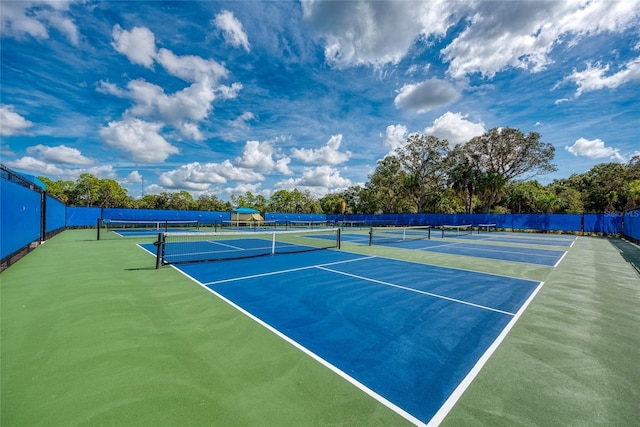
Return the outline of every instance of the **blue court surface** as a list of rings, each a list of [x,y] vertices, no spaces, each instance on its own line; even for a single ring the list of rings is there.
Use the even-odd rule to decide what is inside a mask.
[[[547,249],[482,244],[473,243],[475,236],[469,235],[455,239],[447,238],[441,238],[426,240],[383,241],[375,244],[399,248],[457,255],[485,258],[498,260],[536,264],[547,266],[556,266],[565,255],[567,251]],[[342,234],[342,240],[347,242],[367,244],[362,234]],[[460,241],[466,239],[470,241]]]
[[[522,237],[514,237],[497,235],[481,234],[479,235],[468,236],[473,239],[491,242],[511,243],[537,245],[555,246],[566,247],[572,247],[575,242],[575,238],[571,239],[543,238],[537,237],[533,238],[524,236]]]
[[[541,286],[539,282],[330,250],[311,252],[208,263],[187,264],[176,267],[199,284],[232,304],[260,323],[414,423],[420,425],[441,420],[505,335]],[[153,246],[141,245],[152,251]]]

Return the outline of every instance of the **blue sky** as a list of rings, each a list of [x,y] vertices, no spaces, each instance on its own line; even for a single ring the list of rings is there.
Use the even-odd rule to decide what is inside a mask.
[[[134,197],[166,191],[188,190],[195,196],[211,192],[224,200],[247,191],[268,196],[278,189],[308,190],[316,197],[366,183],[378,161],[404,143],[410,133],[420,132],[446,138],[452,147],[497,126],[541,133],[541,141],[555,145],[557,173],[535,177],[543,183],[589,170],[595,164],[612,161],[625,162],[640,149],[640,0],[551,2],[351,1],[249,1],[227,2],[68,1],[40,2],[1,1],[1,161],[9,167],[31,175],[75,181],[81,172],[117,180]]]

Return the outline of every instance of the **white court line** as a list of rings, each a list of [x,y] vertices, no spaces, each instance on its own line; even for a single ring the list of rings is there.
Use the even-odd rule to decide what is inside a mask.
[[[430,246],[426,246],[421,248],[417,248],[414,250],[428,250],[433,248],[448,247],[446,246],[464,245],[464,243],[460,242],[453,242],[449,243],[441,244]]]
[[[206,240],[207,243],[209,243],[222,246],[225,247],[227,247],[238,250],[246,250],[246,249],[217,241],[210,240]],[[262,249],[264,248],[260,248],[258,249]]]
[[[559,260],[555,263],[554,268],[557,267],[567,254],[569,252],[565,251]]]
[[[223,283],[231,282],[250,279],[275,275],[298,271],[306,270],[325,266],[334,265],[370,259],[375,258],[375,256],[368,256],[364,257],[347,260],[333,262],[316,265],[307,266],[283,270],[272,272],[263,273],[252,275],[239,277],[220,280],[217,281],[204,283],[205,286],[215,285]]]
[[[353,274],[327,268],[319,265],[317,268],[323,270],[350,277],[379,284],[409,291],[433,297],[471,306],[478,308],[512,316],[515,314],[510,312],[509,312],[461,300],[441,295],[419,290],[417,289],[391,283]]]
[[[513,317],[507,325],[476,363],[474,366],[432,418],[427,425],[435,427],[441,423],[486,363],[508,334],[528,306],[545,283],[540,281],[537,287],[527,300]]]

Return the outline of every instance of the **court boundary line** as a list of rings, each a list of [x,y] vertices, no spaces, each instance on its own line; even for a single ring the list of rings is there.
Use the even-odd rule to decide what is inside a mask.
[[[491,311],[510,316],[514,316],[516,314],[510,312],[462,300],[421,290],[374,279],[349,273],[318,266],[317,268],[326,271],[354,278],[379,284],[413,292],[428,296],[466,305],[485,310]]]
[[[523,264],[535,266],[541,266],[553,268],[557,267],[562,260],[566,255],[568,251],[563,251],[562,250],[563,254],[557,262],[553,265],[534,263],[524,261],[510,260],[500,259],[481,257],[474,255],[452,254],[444,252],[440,252],[432,250],[443,246],[460,245],[464,245],[464,242],[452,242],[452,243],[430,247],[416,248],[415,249],[409,248],[399,248],[402,249],[425,252],[440,253],[446,255],[455,256],[472,257],[487,260],[485,259],[490,259],[499,261]],[[508,251],[503,251],[489,250],[489,252],[505,252],[512,253]],[[518,253],[524,255],[531,255],[533,254]],[[536,249],[535,247],[530,249]],[[550,256],[548,255],[542,255],[545,256]]]
[[[507,243],[519,245],[529,245],[527,246],[513,246],[516,247],[521,247],[535,249],[541,246],[548,246],[570,248],[572,247],[576,240],[577,239],[570,240],[571,244],[569,246],[563,245],[559,245],[551,243],[547,244],[533,243],[535,241],[542,241],[546,239],[540,238],[536,238],[530,239],[524,238],[520,241],[514,241],[518,238],[505,237],[501,240],[493,240],[496,239],[501,239],[503,236],[480,236],[480,238],[474,237],[473,241],[477,241],[493,243]],[[562,241],[562,239],[555,239],[551,238],[547,241],[554,241],[552,240]],[[521,241],[523,240],[528,240],[529,242]],[[535,245],[535,248],[530,246]],[[569,241],[567,238],[566,240],[568,243]],[[499,245],[493,245],[496,246],[501,246]]]
[[[538,293],[542,288],[545,282],[541,281],[532,293],[494,341],[476,363],[454,390],[436,413],[427,424],[428,427],[436,427],[443,421],[454,406],[470,385],[493,354],[499,347]]]
[[[261,273],[253,275],[243,276],[234,278],[224,279],[216,281],[203,283],[206,286],[214,286],[223,283],[227,283],[231,282],[275,275],[282,274],[316,268],[327,265],[334,265],[375,258],[375,256],[367,256],[363,257],[357,258],[352,259],[314,265],[283,270],[274,271],[265,273]]]
[[[532,248],[516,247],[496,245],[484,245],[483,244],[483,248],[467,248],[473,250],[477,250],[481,251],[486,249],[487,252],[495,252],[500,253],[504,252],[509,253],[515,253],[521,255],[535,255],[524,252],[504,250],[502,249],[494,249],[498,247],[508,249],[523,249],[544,250],[548,250],[546,249]],[[465,242],[456,242],[447,245],[465,245]],[[547,257],[551,257],[553,255],[543,255],[545,254],[539,256]],[[435,246],[432,248],[437,248],[445,245],[441,245],[439,246]],[[566,251],[557,250],[558,252],[562,252],[566,253]],[[418,250],[427,250],[426,247]],[[488,248],[487,250],[484,246]]]
[[[555,263],[553,267],[556,268],[561,262],[565,257],[567,255],[568,251],[565,251],[564,253],[556,263]]]
[[[374,391],[326,360],[293,339],[289,337],[272,326],[220,294],[213,289],[199,281],[179,268],[179,266],[171,265],[172,268],[191,280],[229,305],[279,337],[336,374],[356,387],[366,394],[415,425],[421,427],[427,427],[427,424]],[[306,268],[292,269],[289,271],[303,270]],[[334,263],[333,264],[348,262],[348,260]],[[366,257],[370,259],[376,257]]]

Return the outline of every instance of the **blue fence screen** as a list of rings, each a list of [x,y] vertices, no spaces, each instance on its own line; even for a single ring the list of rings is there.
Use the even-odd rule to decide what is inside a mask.
[[[91,227],[97,225],[97,221],[101,216],[102,212],[102,208],[86,207],[77,207],[69,206],[66,210],[66,221],[67,227]]]
[[[45,218],[45,234],[48,235],[54,232],[65,228],[66,224],[66,205],[52,196],[46,195],[46,202],[45,207],[46,211]]]
[[[515,230],[548,231],[580,232],[606,234],[620,234],[622,230],[623,219],[622,214],[612,213],[610,214],[389,214],[367,215],[356,214],[344,215],[329,215],[327,220],[337,222],[347,221],[360,222],[372,225],[430,225],[434,226],[447,225],[461,225],[496,224],[497,228]],[[628,219],[625,215],[625,224]]]
[[[99,218],[112,220],[133,221],[194,221],[196,220],[203,224],[211,224],[222,221],[229,221],[231,212],[207,211],[170,210],[136,209],[114,208],[76,207],[67,207],[67,227],[95,227]]]
[[[2,232],[0,238],[0,259],[4,259],[9,256],[41,238],[42,204],[42,194],[11,181],[2,178],[0,196],[0,216],[2,224]]]
[[[103,219],[131,221],[137,220],[142,221],[147,220],[154,221],[158,220],[171,221],[192,221],[196,220],[202,223],[212,223],[230,220],[230,212],[208,211],[174,210],[133,209],[111,208],[104,208],[102,214]]]
[[[264,216],[265,221],[275,221],[279,223],[287,223],[291,221],[327,221],[327,215],[323,214],[313,214],[291,213],[275,213],[267,212]]]
[[[624,232],[623,234],[627,237],[632,239],[637,242],[640,242],[640,209],[631,211],[624,214]]]

